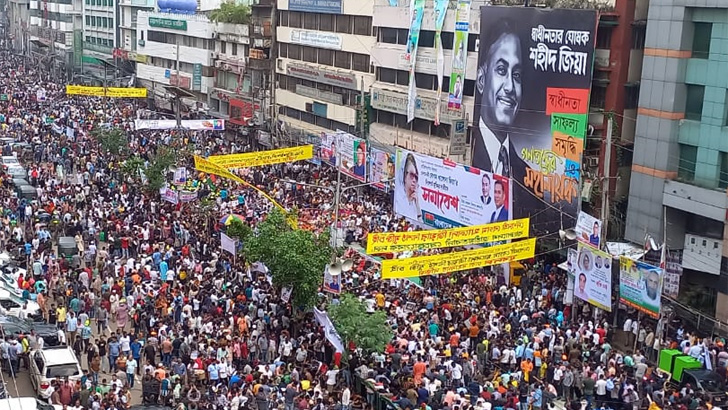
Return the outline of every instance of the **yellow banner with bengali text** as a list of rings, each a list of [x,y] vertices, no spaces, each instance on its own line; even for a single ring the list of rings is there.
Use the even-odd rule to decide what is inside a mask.
[[[229,179],[249,187],[255,190],[277,207],[285,214],[288,215],[287,220],[290,226],[295,230],[298,226],[298,220],[296,216],[290,213],[281,205],[266,193],[254,185],[249,183],[226,169],[198,156],[194,156],[195,168],[198,171],[219,176],[225,178]]]
[[[209,156],[209,162],[227,169],[245,168],[282,163],[286,163],[313,158],[313,145],[300,146],[264,151],[236,154]]]
[[[66,95],[77,95],[90,96],[116,98],[147,98],[147,89],[143,88],[100,87],[83,86],[72,85],[66,85]]]
[[[465,227],[446,229],[405,232],[370,233],[367,237],[366,253],[371,254],[411,251],[482,244],[524,238],[529,236],[530,218],[524,218],[515,220]]]
[[[456,272],[532,258],[535,253],[536,237],[525,240],[499,245],[471,250],[436,255],[415,257],[403,259],[388,259],[382,261],[381,275],[383,279],[407,278]]]

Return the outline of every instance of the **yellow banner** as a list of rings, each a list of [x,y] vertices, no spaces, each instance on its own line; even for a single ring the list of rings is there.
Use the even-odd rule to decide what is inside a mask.
[[[311,159],[313,156],[313,145],[305,145],[274,150],[236,154],[209,156],[209,162],[227,169],[245,168],[297,161]]]
[[[298,226],[298,220],[294,215],[290,215],[286,209],[266,193],[257,187],[249,183],[226,169],[214,164],[203,158],[198,156],[194,156],[195,166],[196,170],[209,174],[217,175],[234,181],[249,187],[255,190],[277,207],[285,214],[288,215],[288,222],[295,230]]]
[[[97,87],[70,85],[66,85],[66,95],[78,95],[102,97],[117,98],[147,98],[147,88],[139,88]]]
[[[367,238],[367,254],[373,254],[421,250],[437,248],[452,247],[503,241],[528,237],[530,222],[529,218],[524,218],[511,221],[500,222],[474,226],[448,229],[415,231],[409,232],[370,233]]]
[[[382,279],[404,278],[449,273],[483,267],[497,265],[503,263],[532,258],[535,253],[536,238],[532,238],[521,241],[472,250],[427,256],[415,257],[403,259],[390,259],[382,261]]]

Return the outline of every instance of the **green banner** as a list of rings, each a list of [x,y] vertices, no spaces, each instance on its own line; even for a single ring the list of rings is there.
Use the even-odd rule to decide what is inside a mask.
[[[192,90],[196,91],[200,91],[201,89],[202,73],[202,64],[193,64],[193,73],[192,86]]]
[[[149,17],[148,22],[150,27],[153,27],[170,29],[187,31],[187,21],[173,19],[163,18]]]
[[[587,114],[551,113],[551,128],[552,136],[554,132],[559,132],[566,135],[575,137],[580,139],[584,139],[587,129]]]
[[[74,66],[78,67],[82,66],[83,50],[83,32],[80,28],[74,31],[73,42],[74,57]]]

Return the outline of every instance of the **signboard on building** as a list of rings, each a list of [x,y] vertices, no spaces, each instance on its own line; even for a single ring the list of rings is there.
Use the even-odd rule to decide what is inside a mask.
[[[202,64],[197,63],[193,65],[193,71],[192,90],[196,91],[200,91],[201,89],[202,73]]]
[[[187,21],[181,20],[162,18],[153,17],[149,17],[148,22],[150,27],[187,31]]]
[[[310,12],[314,13],[335,14],[342,14],[342,0],[289,0],[288,10],[291,11]]]
[[[170,76],[169,81],[169,85],[176,86],[181,88],[190,89],[191,81],[190,77],[178,75],[179,74],[172,73]]]
[[[290,76],[322,83],[333,86],[351,89],[357,89],[357,82],[355,74],[341,72],[310,66],[304,64],[289,62],[286,68],[286,74]]]
[[[343,103],[343,98],[341,94],[320,90],[316,88],[306,86],[301,84],[297,84],[295,89],[295,93],[301,95],[318,100],[333,103],[331,104],[342,105]]]
[[[341,50],[343,45],[343,39],[339,34],[328,32],[293,29],[290,32],[290,42],[296,44],[304,45],[314,47]]]
[[[467,152],[467,123],[465,119],[452,120],[449,155],[465,155]]]
[[[83,30],[79,29],[74,30],[73,42],[74,62],[74,66],[78,67],[82,66],[83,56]]]
[[[374,87],[372,87],[371,96],[371,104],[373,108],[406,115],[407,111],[407,94],[397,92]],[[436,99],[417,95],[415,103],[415,117],[434,121],[437,104]],[[449,108],[443,103],[440,108],[440,120],[444,123],[450,123],[455,119],[459,119],[463,117],[462,108],[458,110]]]

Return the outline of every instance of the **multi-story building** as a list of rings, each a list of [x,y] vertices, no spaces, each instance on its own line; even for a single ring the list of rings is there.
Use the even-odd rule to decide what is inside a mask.
[[[84,54],[87,58],[83,61],[95,66],[100,61],[108,61],[112,59],[112,53],[116,43],[118,27],[118,0],[83,0],[83,25],[84,47]]]
[[[374,0],[342,0],[322,1],[296,0],[279,0],[275,38],[278,51],[276,65],[275,102],[278,108],[278,119],[282,121],[288,134],[299,131],[306,135],[318,135],[322,132],[340,130],[357,133],[358,97],[363,89],[368,91],[374,81],[374,75],[372,51],[376,42],[372,25],[372,14],[374,10]]]
[[[29,45],[29,31],[30,15],[29,0],[8,0],[6,13],[8,25],[7,30],[8,38],[11,48],[18,53],[26,53]]]
[[[659,243],[664,241],[669,250],[682,250],[682,276],[680,280],[680,295],[704,310],[712,310],[719,319],[728,320],[728,246],[726,224],[728,213],[728,127],[728,83],[722,74],[728,70],[728,5],[717,0],[650,0],[636,128],[625,238],[642,244],[647,233]]]
[[[117,42],[112,55],[115,59],[116,65],[124,75],[130,75],[136,73],[136,63],[148,63],[148,56],[137,52],[138,43],[137,40],[137,15],[138,11],[154,11],[155,4],[155,0],[118,0],[119,9],[118,14],[118,29]]]
[[[28,45],[24,47],[37,62],[53,68],[58,74],[65,68],[69,68],[73,66],[74,38],[74,28],[81,29],[82,25],[82,0],[31,0],[28,4],[29,20],[24,21],[29,23],[27,31],[23,31],[24,23],[20,19],[20,29],[13,34],[28,40]],[[18,3],[18,7],[10,6],[19,14],[11,16],[12,19],[19,19],[23,17],[23,13],[18,10],[22,8],[22,3]]]

